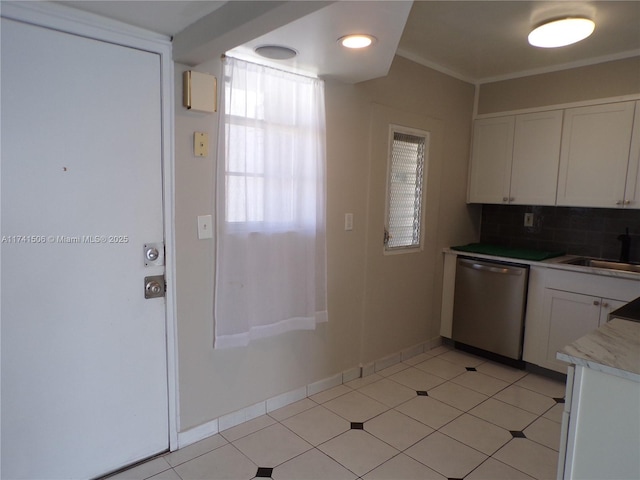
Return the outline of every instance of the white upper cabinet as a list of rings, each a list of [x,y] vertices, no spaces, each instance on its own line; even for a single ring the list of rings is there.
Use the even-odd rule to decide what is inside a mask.
[[[569,109],[565,111],[558,183],[557,205],[566,206],[595,207],[606,207],[611,208],[627,206],[638,208],[635,187],[637,182],[638,156],[630,162],[630,151],[636,101],[617,103]],[[629,197],[625,197],[625,186],[629,183]],[[631,179],[627,183],[628,172]]]
[[[501,117],[476,120],[474,126],[469,193],[469,203],[508,203],[510,183],[515,121],[514,116]]]
[[[486,203],[540,205],[555,205],[562,123],[562,110],[483,119],[475,121],[471,168],[469,203]]]
[[[557,110],[516,116],[513,158],[511,173],[510,203],[514,204],[535,205],[555,205],[561,138],[563,112]]]
[[[635,116],[633,126],[632,140],[629,159],[629,164],[627,172],[625,194],[624,203],[625,207],[630,208],[640,209],[640,100],[635,105]]]

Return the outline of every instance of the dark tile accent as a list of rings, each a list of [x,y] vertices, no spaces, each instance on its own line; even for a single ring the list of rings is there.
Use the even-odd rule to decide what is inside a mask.
[[[420,396],[428,396],[428,392],[427,391],[423,391],[419,390],[420,391],[416,391],[417,395]]]
[[[351,427],[349,428],[356,430],[363,430],[364,428],[364,424],[361,422],[351,422]]]
[[[616,260],[620,257],[621,243],[618,238],[628,227],[631,238],[631,249],[630,262],[640,262],[640,215],[638,210],[539,206],[499,205],[482,205],[482,212],[480,241],[508,247],[530,248],[551,251],[563,251],[569,254]],[[534,227],[524,227],[523,222],[524,213],[534,213]]]
[[[521,431],[510,431],[511,434],[513,438],[526,438],[525,434]]]
[[[466,368],[467,371],[471,371],[474,372],[478,370],[474,367],[466,367]]]
[[[259,467],[256,474],[255,478],[272,478],[273,468],[263,467]]]
[[[563,404],[565,403],[565,399],[563,398],[557,398],[555,397],[553,398],[557,404]]]

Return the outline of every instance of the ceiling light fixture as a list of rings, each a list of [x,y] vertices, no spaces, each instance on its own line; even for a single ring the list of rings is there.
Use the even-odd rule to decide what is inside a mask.
[[[584,17],[568,17],[547,21],[532,30],[527,39],[531,45],[544,48],[553,48],[560,47],[576,43],[590,36],[594,30],[595,24],[591,19]]]
[[[276,60],[285,60],[293,58],[297,56],[298,52],[291,48],[285,46],[277,45],[263,45],[258,47],[254,50],[257,54],[265,58]]]
[[[365,48],[369,46],[374,43],[376,39],[372,35],[364,34],[352,34],[340,38],[339,43],[343,46],[347,48],[354,49],[358,49]]]

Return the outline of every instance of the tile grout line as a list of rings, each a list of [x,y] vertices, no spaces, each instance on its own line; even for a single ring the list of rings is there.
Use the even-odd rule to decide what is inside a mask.
[[[277,419],[270,414],[280,409],[266,412],[264,415],[268,417],[273,423],[261,427],[256,430],[245,434],[231,441],[225,437],[222,432],[217,432],[226,443],[206,451],[174,466],[169,464],[169,468],[164,471],[172,470],[178,478],[183,478],[177,473],[176,468],[222,447],[230,444],[244,457],[249,460],[255,466],[255,462],[245,455],[235,444],[239,440],[263,430],[271,426],[279,424],[288,431],[311,447],[310,448],[274,466],[268,468],[276,468],[303,455],[308,452],[315,450],[321,454],[326,456],[361,479],[369,473],[402,454],[408,455],[405,452],[420,442],[437,432],[456,442],[487,457],[464,476],[465,477],[485,463],[489,458],[493,458],[495,461],[521,472],[530,475],[509,464],[497,459],[493,457],[501,450],[515,440],[515,438],[510,439],[489,455],[441,431],[448,425],[464,415],[467,414],[475,418],[486,422],[502,430],[508,430],[501,426],[469,412],[479,406],[492,399],[528,414],[536,417],[520,430],[524,431],[542,418],[558,425],[558,422],[550,418],[545,417],[551,410],[555,408],[558,402],[550,406],[540,413],[530,411],[494,397],[510,387],[515,386],[553,400],[561,397],[551,397],[539,390],[534,390],[532,386],[516,385],[521,381],[530,375],[534,375],[533,372],[527,372],[521,377],[511,380],[506,380],[502,377],[489,373],[477,370],[481,374],[506,383],[506,385],[490,395],[479,391],[462,384],[451,381],[468,372],[461,372],[450,378],[445,378],[439,375],[421,369],[416,366],[437,358],[454,366],[465,368],[462,364],[454,362],[441,357],[452,352],[462,353],[464,355],[471,355],[466,352],[460,352],[454,349],[449,348],[446,350],[436,355],[430,356],[419,362],[412,364],[405,362],[422,354],[417,354],[411,357],[399,361],[375,371],[370,377],[376,375],[380,378],[372,379],[372,381],[356,386],[348,384],[367,377],[360,377],[324,390],[327,391],[332,388],[336,388],[341,385],[348,387],[350,391],[341,393],[321,403],[308,396],[304,398],[313,401],[313,405],[309,407],[281,419]],[[397,452],[391,457],[381,464],[376,466],[362,475],[359,476],[349,468],[320,449],[321,446],[347,432],[348,430],[331,436],[331,438],[326,439],[317,445],[315,445],[305,439],[282,422],[293,418],[319,406],[334,414],[347,422],[351,421],[342,415],[326,407],[325,404],[327,403],[354,392],[356,392],[384,406],[384,410],[363,421],[364,426],[363,431],[367,434],[388,446]],[[488,397],[468,409],[462,409],[451,404],[446,401],[431,397],[433,400],[460,411],[461,413],[438,428],[434,428],[425,423],[402,412],[396,409],[408,402],[412,401],[414,397],[401,402],[397,405],[391,406],[378,400],[373,394],[362,391],[363,388],[381,381],[387,379],[404,388],[412,388],[399,382],[391,377],[396,374],[414,367],[419,372],[436,377],[443,381],[429,389],[430,391],[443,385],[449,384],[468,389],[474,392]],[[433,430],[432,432],[409,445],[401,449],[395,446],[383,439],[378,437],[366,429],[366,423],[391,411],[396,412]],[[527,437],[524,438],[541,447],[549,450],[557,454],[557,451],[541,442]],[[403,366],[404,368],[398,369],[392,373],[387,375],[382,375],[381,372],[398,366]],[[484,364],[491,365],[494,363],[484,359],[473,368],[479,367]],[[415,458],[408,456],[422,465],[435,471],[437,470]],[[289,405],[286,405],[280,408],[285,408]],[[445,474],[438,471],[441,475]],[[292,405],[297,402],[291,402]]]

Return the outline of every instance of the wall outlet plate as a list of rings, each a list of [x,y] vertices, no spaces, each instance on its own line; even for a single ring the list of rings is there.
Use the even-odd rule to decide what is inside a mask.
[[[524,216],[524,226],[527,227],[532,227],[534,222],[534,214],[532,213],[525,213]]]

